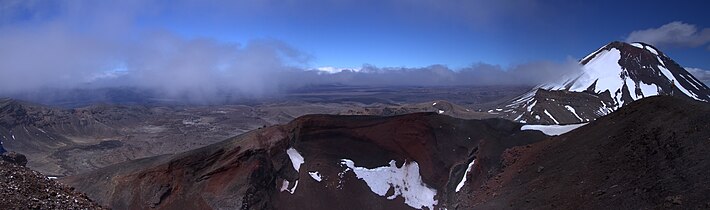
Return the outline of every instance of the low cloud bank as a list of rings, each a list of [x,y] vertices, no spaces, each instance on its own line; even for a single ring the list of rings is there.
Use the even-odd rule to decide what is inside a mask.
[[[343,85],[383,86],[508,85],[535,85],[556,79],[563,75],[581,69],[575,60],[562,63],[542,61],[522,64],[507,68],[484,63],[477,63],[463,69],[453,69],[440,65],[417,68],[395,68],[366,65],[354,70],[326,71],[308,67],[311,56],[301,52],[285,43],[275,40],[258,40],[243,44],[222,42],[211,39],[186,39],[167,32],[151,33],[138,40],[116,40],[78,34],[60,28],[51,27],[36,31],[14,31],[0,35],[0,66],[0,95],[9,96],[46,90],[96,89],[100,88],[127,87],[149,90],[168,98],[188,98],[193,101],[210,100],[228,93],[237,97],[260,97],[283,92],[295,88],[312,85],[338,84]]]
[[[104,4],[91,1],[76,1],[49,3],[10,0],[0,10],[0,75],[0,96],[31,96],[42,99],[44,94],[59,96],[72,90],[103,90],[109,88],[119,88],[143,91],[166,98],[185,98],[191,101],[213,101],[225,96],[250,98],[268,96],[304,86],[329,84],[379,86],[506,85],[534,85],[551,80],[570,72],[579,71],[575,60],[561,63],[541,61],[505,67],[483,63],[477,63],[463,69],[452,69],[439,65],[417,68],[394,68],[365,65],[355,71],[326,72],[310,65],[312,56],[278,40],[268,39],[239,43],[227,42],[211,38],[185,37],[177,33],[139,21],[139,17],[154,17],[158,6],[142,1],[121,1],[116,3]]]

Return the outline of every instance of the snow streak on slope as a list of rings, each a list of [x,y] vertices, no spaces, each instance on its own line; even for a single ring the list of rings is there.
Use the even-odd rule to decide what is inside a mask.
[[[467,179],[467,177],[475,163],[475,159],[470,163],[469,163],[467,168],[463,176],[461,181],[457,184],[455,191],[455,192],[459,192],[462,187],[464,186]]]
[[[392,200],[398,196],[402,196],[406,204],[414,208],[419,209],[426,207],[433,210],[435,205],[439,202],[434,198],[437,190],[427,187],[419,173],[419,167],[416,162],[404,163],[400,169],[396,165],[396,161],[392,160],[389,162],[389,166],[384,166],[371,169],[363,167],[357,167],[353,161],[348,159],[342,159],[341,163],[353,171],[359,179],[364,180],[371,190],[378,195],[385,196],[391,187],[395,193],[386,198]]]
[[[568,105],[565,105],[565,108],[571,112],[576,118],[580,120],[580,122],[584,122],[584,120],[577,114],[575,109],[572,107]]]
[[[555,122],[555,124],[559,124],[559,123],[545,108],[544,112],[549,118]]]

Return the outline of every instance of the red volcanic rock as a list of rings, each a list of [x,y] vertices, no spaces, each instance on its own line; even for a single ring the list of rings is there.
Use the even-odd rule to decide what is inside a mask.
[[[85,192],[101,203],[116,209],[330,209],[341,207],[360,209],[405,209],[430,207],[443,208],[450,207],[459,198],[454,189],[464,176],[468,163],[477,158],[474,172],[468,174],[468,180],[475,180],[499,169],[500,155],[506,148],[533,143],[547,137],[538,131],[520,131],[520,125],[500,119],[478,120],[462,120],[432,113],[419,113],[390,117],[310,115],[299,118],[286,125],[269,127],[253,131],[213,145],[184,153],[137,160],[119,164],[88,173],[66,178],[62,180]],[[367,178],[368,173],[380,177],[391,176],[391,180]],[[383,184],[389,185],[381,195],[374,191]],[[470,181],[464,185],[474,188],[482,182]]]

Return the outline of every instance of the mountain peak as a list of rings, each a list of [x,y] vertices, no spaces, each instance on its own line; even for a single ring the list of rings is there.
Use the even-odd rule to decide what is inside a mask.
[[[568,80],[560,85],[546,85],[548,90],[589,91],[597,94],[608,90],[616,103],[616,108],[638,99],[654,95],[672,94],[678,92],[691,98],[702,101],[710,101],[710,89],[670,58],[653,46],[642,42],[628,43],[615,41],[608,44],[584,58],[580,63],[583,67],[583,72]]]
[[[701,82],[672,59],[655,47],[649,44],[640,42],[628,43],[617,41],[613,41],[590,54],[581,60],[582,70],[579,74],[569,76],[557,82],[540,85],[537,89],[519,97],[504,105],[509,113],[513,113],[510,118],[520,122],[561,124],[585,122],[607,114],[641,98],[658,95],[672,95],[690,98],[700,101],[710,102],[710,88]],[[570,119],[561,121],[557,118]],[[562,118],[558,115],[569,115]],[[534,108],[541,105],[543,108]],[[580,104],[579,100],[585,101]]]

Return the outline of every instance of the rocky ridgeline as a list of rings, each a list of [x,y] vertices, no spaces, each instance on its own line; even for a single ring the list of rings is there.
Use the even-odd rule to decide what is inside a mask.
[[[24,155],[11,152],[0,155],[0,209],[105,209],[89,199],[85,194],[75,191],[73,187],[69,187],[53,180],[49,179],[42,174],[25,167],[27,160]]]

